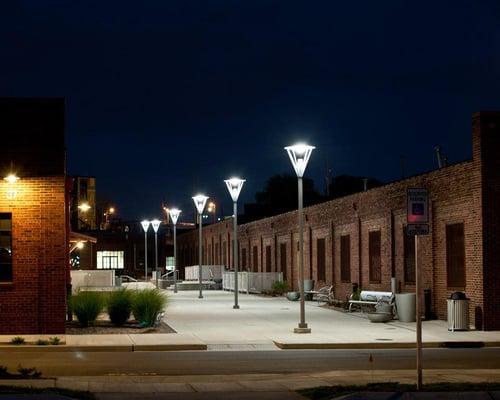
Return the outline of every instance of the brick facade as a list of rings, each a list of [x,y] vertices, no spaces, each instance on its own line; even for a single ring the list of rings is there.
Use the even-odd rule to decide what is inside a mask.
[[[305,208],[304,253],[305,279],[315,279],[316,287],[326,284],[334,284],[336,298],[345,299],[351,292],[353,282],[359,283],[363,289],[391,290],[391,276],[396,278],[398,291],[411,292],[415,290],[414,282],[406,282],[404,271],[404,229],[406,222],[406,192],[409,187],[426,187],[430,194],[430,235],[419,237],[419,266],[423,288],[432,290],[432,310],[441,320],[446,318],[446,300],[454,290],[464,291],[471,300],[470,318],[478,329],[500,329],[500,306],[497,300],[500,293],[500,156],[500,113],[476,113],[473,117],[473,159],[374,189]],[[286,280],[297,289],[298,269],[298,231],[297,213],[295,211],[238,226],[240,266],[247,265],[242,269],[264,271],[266,264],[266,248],[271,250],[271,270],[281,271],[284,265]],[[447,226],[455,223],[463,224],[464,228],[466,282],[464,287],[448,287],[447,272],[447,247],[446,232]],[[222,246],[223,242],[230,243],[232,234],[232,221],[228,220],[204,228],[204,262],[215,263],[223,259],[221,249],[226,248],[226,265],[231,265],[230,246]],[[179,236],[179,264],[182,266],[197,263],[197,232],[190,232]],[[380,231],[380,281],[370,279],[369,241],[370,233]],[[341,265],[340,244],[342,235],[350,236],[350,281],[341,281]],[[318,280],[317,239],[325,239],[325,278]],[[220,252],[213,259],[206,253],[207,243]],[[281,261],[282,255],[286,256],[286,263]]]
[[[65,190],[65,177],[52,177],[22,178],[12,185],[0,179],[0,212],[12,213],[12,261],[13,278],[11,282],[0,282],[0,334],[35,334],[39,333],[60,334],[65,332],[66,298],[66,286],[68,282],[68,247],[66,227]],[[10,193],[13,189],[17,192],[13,199]]]

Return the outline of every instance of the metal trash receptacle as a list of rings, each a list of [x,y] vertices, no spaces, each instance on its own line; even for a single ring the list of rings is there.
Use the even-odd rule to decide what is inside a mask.
[[[396,305],[397,313],[399,321],[404,322],[416,322],[416,293],[398,293],[394,296],[396,296]]]
[[[448,331],[463,330],[469,330],[469,299],[447,299],[448,321]]]

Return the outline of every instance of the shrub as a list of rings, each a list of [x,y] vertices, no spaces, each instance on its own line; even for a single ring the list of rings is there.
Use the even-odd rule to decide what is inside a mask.
[[[73,311],[82,327],[87,327],[93,324],[101,312],[103,308],[103,300],[101,294],[97,292],[83,291],[72,297],[72,307]]]
[[[130,317],[132,309],[132,294],[129,290],[123,289],[119,289],[121,290],[113,291],[109,296],[107,302],[107,309],[110,319],[113,324],[117,326],[121,326],[125,324]]]
[[[273,295],[280,296],[284,295],[287,291],[288,293],[288,286],[287,282],[283,281],[274,281],[272,285],[272,291]]]
[[[50,337],[49,339],[49,343],[52,345],[59,345],[61,343],[61,339],[58,337]]]
[[[22,337],[17,336],[11,339],[11,344],[17,345],[21,345],[25,344],[25,339]]]
[[[34,367],[30,368],[26,368],[19,365],[17,370],[21,378],[38,378],[43,374],[35,368]]]
[[[157,289],[148,289],[139,291],[133,296],[132,309],[135,319],[143,326],[153,326],[159,313],[163,310],[166,304],[166,297]]]
[[[50,344],[49,343],[49,341],[47,340],[42,339],[38,339],[35,343],[35,344],[41,346]]]

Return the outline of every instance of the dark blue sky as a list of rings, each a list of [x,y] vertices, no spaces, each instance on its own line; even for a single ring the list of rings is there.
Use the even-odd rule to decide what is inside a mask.
[[[100,193],[113,200],[124,217],[137,218],[157,216],[162,198],[192,212],[190,196],[199,191],[222,198],[229,212],[229,198],[221,180],[237,173],[248,180],[241,199],[249,202],[271,174],[293,171],[282,147],[300,138],[317,146],[306,174],[315,178],[317,187],[322,190],[326,163],[338,174],[371,175],[387,181],[399,178],[400,154],[406,157],[408,175],[434,167],[433,146],[440,143],[451,162],[470,157],[471,112],[483,109],[500,109],[500,3],[496,1],[300,1],[244,0],[156,1],[31,1],[9,1],[0,8],[0,96],[64,96],[67,100],[67,140],[69,173],[96,175]]]

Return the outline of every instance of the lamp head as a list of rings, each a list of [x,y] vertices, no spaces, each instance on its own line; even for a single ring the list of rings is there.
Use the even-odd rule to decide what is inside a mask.
[[[197,195],[192,197],[193,200],[196,208],[198,212],[200,215],[202,214],[205,207],[206,202],[208,199],[208,197],[204,195],[200,194]]]
[[[147,220],[143,220],[142,222],[141,220],[141,224],[143,228],[144,232],[147,232],[149,228],[150,223],[151,222]]]
[[[223,181],[225,182],[229,192],[233,201],[233,202],[237,202],[239,195],[244,184],[246,180],[234,177]]]
[[[77,207],[83,212],[86,212],[91,209],[91,206],[87,203],[85,202],[81,204]]]
[[[171,210],[170,208],[169,214],[171,218],[173,224],[176,225],[178,220],[178,218],[181,212],[182,211],[176,208],[172,208]]]
[[[12,184],[16,183],[19,179],[14,173],[10,173],[10,174],[4,177],[4,181],[5,179],[8,183]]]
[[[291,161],[294,169],[298,177],[302,178],[304,174],[307,165],[312,152],[315,148],[315,147],[303,143],[299,143],[292,146],[285,147]]]
[[[159,228],[161,224],[161,221],[157,219],[155,219],[151,221],[151,224],[155,233],[157,233]]]

